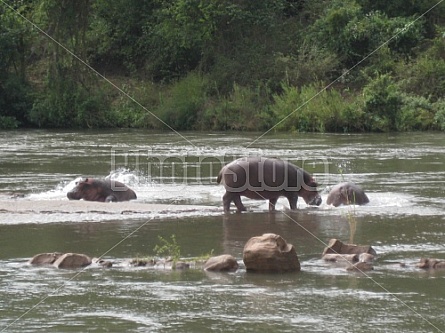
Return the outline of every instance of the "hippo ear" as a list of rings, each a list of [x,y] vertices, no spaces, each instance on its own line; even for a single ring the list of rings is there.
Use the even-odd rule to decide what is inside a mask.
[[[316,187],[314,188],[318,187],[318,185],[316,181],[316,178],[312,176],[309,181],[311,182],[308,184],[307,185],[311,187]]]

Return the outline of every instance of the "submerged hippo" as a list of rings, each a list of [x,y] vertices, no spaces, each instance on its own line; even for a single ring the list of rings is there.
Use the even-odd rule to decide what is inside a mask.
[[[360,187],[353,183],[349,182],[341,183],[333,187],[329,193],[327,200],[327,204],[337,207],[341,205],[363,205],[369,203],[369,200],[364,191]]]
[[[317,190],[317,185],[311,174],[292,164],[282,160],[272,158],[252,157],[237,159],[222,168],[216,181],[223,184],[226,190],[223,199],[224,211],[228,213],[232,200],[235,204],[238,212],[247,210],[242,203],[240,196],[244,196],[253,199],[264,200],[269,199],[269,210],[275,210],[275,204],[280,196],[286,197],[292,210],[296,210],[298,197],[301,196],[308,205],[321,205],[321,198]]]
[[[137,198],[135,192],[122,183],[114,180],[103,180],[91,178],[87,178],[78,182],[77,181],[75,188],[68,192],[67,195],[68,199],[73,200],[78,200],[82,199],[88,201],[110,202],[127,201],[132,200]]]

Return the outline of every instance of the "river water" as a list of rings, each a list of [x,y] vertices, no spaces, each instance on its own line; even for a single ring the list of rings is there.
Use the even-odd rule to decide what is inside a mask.
[[[262,137],[255,133],[171,133],[136,130],[94,131],[0,131],[0,332],[15,332],[287,332],[445,332],[445,271],[426,271],[415,267],[422,257],[445,259],[445,134],[438,133],[338,135],[324,134],[275,134]],[[309,207],[300,201],[296,212],[287,211],[287,200],[279,200],[276,213],[269,213],[267,202],[242,199],[250,211],[240,214],[223,214],[221,198],[225,190],[214,181],[221,166],[237,157],[259,155],[287,159],[315,174],[325,203],[328,188],[344,180],[356,182],[364,188],[371,200],[367,206],[331,207],[324,203],[319,207]],[[248,274],[242,266],[242,252],[247,239],[268,232],[278,233],[296,247],[303,271],[291,274]],[[160,242],[159,236],[169,239],[175,235],[183,257],[194,257],[209,254],[233,254],[242,267],[236,273],[211,274],[198,269],[182,271],[130,267],[126,263],[129,259],[155,256],[154,247]],[[66,193],[80,177],[109,177],[122,181],[134,189],[138,197],[129,210],[114,209],[121,203],[96,203],[95,209],[81,210],[66,198]],[[379,253],[372,272],[351,274],[342,266],[326,263],[319,258],[330,238],[372,246]],[[43,267],[32,267],[26,263],[34,254],[54,251],[83,253],[93,256],[103,256],[116,264],[110,270],[94,267],[75,271]],[[150,205],[163,209],[141,209]]]

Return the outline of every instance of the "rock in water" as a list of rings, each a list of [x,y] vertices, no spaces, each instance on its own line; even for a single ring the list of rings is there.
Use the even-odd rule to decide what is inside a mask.
[[[272,233],[268,233],[261,236],[251,238],[245,245],[243,253],[243,259],[247,271],[256,272],[293,272],[300,271],[301,267],[297,254],[293,245],[289,244],[280,236]]]
[[[239,265],[237,261],[233,256],[229,255],[219,255],[221,256],[217,256],[209,258],[204,265],[204,270],[209,271],[223,272],[231,271],[235,271],[237,270]]]
[[[53,264],[56,268],[63,269],[73,269],[82,268],[87,266],[91,264],[92,262],[91,258],[86,255],[82,254],[70,253],[66,253],[58,258]]]
[[[43,253],[35,255],[31,260],[30,258],[29,264],[34,265],[50,265],[54,263],[59,257],[63,255],[63,253],[55,252],[51,253]]]
[[[355,254],[359,255],[363,253],[367,253],[372,255],[375,256],[377,255],[376,251],[370,246],[369,245],[363,246],[361,246],[353,244],[345,244],[339,240],[337,239],[331,239],[328,244],[328,245],[324,250],[322,254],[322,256],[333,253],[336,254]]]

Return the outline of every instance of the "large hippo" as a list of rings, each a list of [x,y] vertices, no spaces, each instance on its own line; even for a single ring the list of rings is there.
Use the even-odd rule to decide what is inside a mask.
[[[132,200],[137,198],[135,192],[122,183],[114,180],[87,178],[78,182],[77,181],[75,188],[68,192],[67,195],[68,199],[73,200],[78,200],[82,199],[88,201],[110,202],[127,201]]]
[[[236,206],[238,211],[245,211],[246,209],[241,200],[241,196],[261,200],[269,199],[269,210],[275,210],[275,204],[280,196],[286,197],[292,210],[296,210],[298,197],[301,196],[308,205],[321,205],[321,198],[317,190],[317,185],[311,174],[292,164],[279,159],[259,157],[248,157],[236,160],[224,166],[218,175],[217,182],[223,184],[226,190],[223,198],[224,212],[230,211],[230,205],[232,200]]]
[[[369,203],[369,199],[365,193],[360,187],[353,183],[349,182],[345,182],[335,185],[331,190],[328,195],[327,202],[328,205],[332,205],[336,207],[343,205],[363,205]]]

